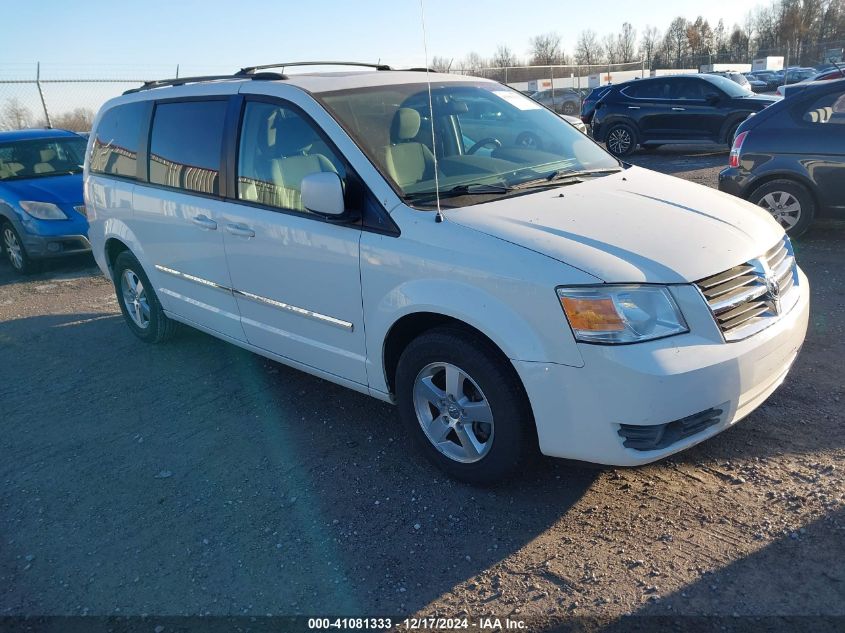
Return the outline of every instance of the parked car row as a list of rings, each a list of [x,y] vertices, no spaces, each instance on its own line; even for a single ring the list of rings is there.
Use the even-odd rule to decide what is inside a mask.
[[[585,100],[580,118],[589,124],[593,139],[604,143],[612,154],[623,157],[633,152],[638,146],[648,150],[669,143],[721,143],[731,146],[729,165],[719,176],[719,188],[763,207],[793,236],[801,235],[818,216],[845,217],[845,79],[835,79],[838,67],[826,72],[827,79],[791,85],[788,99],[755,95],[727,77],[716,74],[681,75],[634,81],[595,89]]]

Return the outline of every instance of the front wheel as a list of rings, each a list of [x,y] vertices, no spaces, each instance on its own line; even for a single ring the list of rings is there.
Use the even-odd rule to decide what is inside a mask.
[[[403,426],[417,448],[433,463],[454,478],[474,484],[489,485],[505,479],[519,468],[533,452],[536,440],[530,406],[517,376],[504,357],[484,339],[458,328],[446,327],[432,330],[413,340],[401,355],[396,374],[396,395]]]
[[[21,239],[14,227],[9,222],[0,223],[0,233],[2,233],[2,250],[14,271],[23,275],[34,273],[38,271],[38,262],[33,261],[28,255]]]
[[[606,145],[609,152],[615,156],[619,157],[628,155],[633,152],[637,144],[636,136],[634,131],[628,124],[614,124],[608,131],[606,137]]]
[[[764,184],[752,192],[749,197],[749,201],[765,209],[778,221],[790,237],[798,237],[808,229],[813,220],[815,212],[815,202],[809,190],[801,184],[791,180],[779,179]]]
[[[142,341],[155,344],[163,342],[171,338],[175,332],[177,324],[165,315],[162,307],[145,272],[136,257],[127,251],[118,254],[113,267],[113,276],[118,303],[125,320],[131,331]]]

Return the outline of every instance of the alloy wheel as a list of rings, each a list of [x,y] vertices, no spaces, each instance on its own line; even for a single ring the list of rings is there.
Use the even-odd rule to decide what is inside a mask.
[[[767,194],[761,198],[758,204],[767,211],[787,230],[795,226],[799,221],[801,217],[801,205],[799,201],[793,194],[783,191],[775,191]]]
[[[470,463],[479,461],[485,457],[492,447],[494,429],[493,412],[487,399],[477,384],[465,371],[450,363],[440,362],[429,364],[420,371],[415,380],[413,390],[413,401],[417,419],[427,438],[440,453],[457,462]]]
[[[142,329],[149,327],[150,321],[150,307],[145,288],[142,281],[135,272],[130,269],[125,269],[121,277],[121,293],[126,310],[135,325]]]
[[[632,140],[630,133],[624,128],[617,128],[612,130],[607,139],[607,145],[614,154],[621,155],[627,152],[631,146]]]
[[[24,258],[22,248],[13,230],[7,226],[3,232],[4,245],[11,265],[17,270],[22,270],[24,265]]]

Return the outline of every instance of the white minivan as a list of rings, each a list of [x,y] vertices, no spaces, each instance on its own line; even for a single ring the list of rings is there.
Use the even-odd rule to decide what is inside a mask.
[[[428,458],[456,478],[480,484],[502,480],[538,451],[547,455],[613,465],[641,465],[688,448],[733,425],[760,405],[783,381],[805,338],[809,309],[809,285],[780,226],[763,209],[715,190],[621,163],[550,110],[504,85],[485,79],[379,67],[286,75],[255,66],[232,75],[153,82],[103,105],[89,140],[84,176],[90,240],[99,267],[112,279],[128,328],[142,340],[156,344],[170,337],[179,322],[309,373],[398,405],[405,432]]]

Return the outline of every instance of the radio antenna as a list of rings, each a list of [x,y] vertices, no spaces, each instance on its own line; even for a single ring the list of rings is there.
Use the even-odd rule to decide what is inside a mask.
[[[420,0],[420,10],[423,38],[427,87],[430,112],[430,122],[434,168],[435,194],[437,210],[435,220],[438,223],[442,222],[444,218],[442,214],[440,202],[437,154],[436,141],[434,125],[434,116],[429,64],[428,60],[427,39],[425,23],[424,4],[424,0]]]

